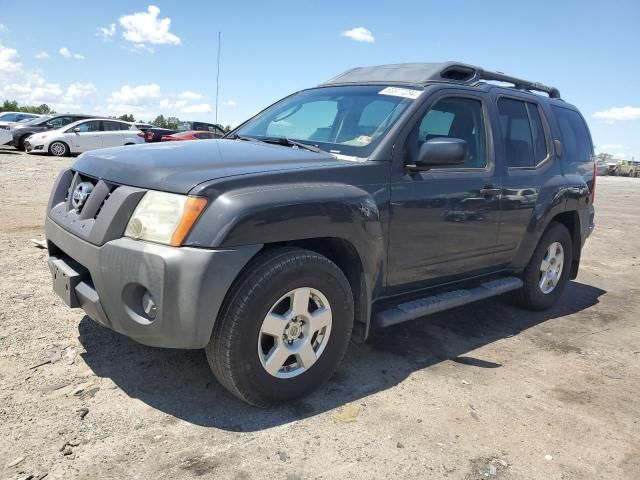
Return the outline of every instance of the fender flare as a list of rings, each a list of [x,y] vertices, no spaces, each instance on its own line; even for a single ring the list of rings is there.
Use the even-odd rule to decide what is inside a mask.
[[[379,209],[371,194],[357,186],[335,183],[294,183],[238,188],[221,194],[212,201],[189,235],[185,244],[189,246],[211,248],[225,248],[249,245],[279,243],[321,238],[338,238],[350,243],[359,255],[368,293],[371,294],[382,268],[384,249],[383,229]]]

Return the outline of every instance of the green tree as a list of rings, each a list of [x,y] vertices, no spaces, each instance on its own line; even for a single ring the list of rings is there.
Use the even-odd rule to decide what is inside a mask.
[[[167,126],[167,122],[164,116],[163,115],[159,115],[150,123],[153,125],[159,128],[168,128]]]
[[[18,105],[16,101],[13,101],[5,100],[2,106],[1,108],[0,106],[0,111],[18,111]]]
[[[167,126],[166,128],[175,130],[177,129],[180,122],[179,118],[175,117],[168,117],[167,120]]]
[[[230,125],[225,125],[223,129],[225,133],[228,133],[232,129]]]
[[[116,118],[118,119],[127,122],[135,122],[135,118],[134,118],[133,114],[124,114]]]

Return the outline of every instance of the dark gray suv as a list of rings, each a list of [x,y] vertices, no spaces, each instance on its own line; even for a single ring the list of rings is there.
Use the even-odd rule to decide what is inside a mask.
[[[334,374],[350,341],[365,342],[371,328],[385,327],[507,292],[523,307],[536,310],[548,309],[559,299],[567,282],[577,276],[583,245],[594,227],[595,184],[593,146],[587,125],[577,109],[561,99],[558,89],[469,65],[451,62],[443,64],[405,64],[353,69],[317,87],[298,92],[265,109],[220,140],[137,145],[83,153],[71,167],[59,173],[47,209],[46,233],[54,289],[71,308],[81,307],[93,320],[146,345],[174,348],[205,348],[213,373],[228,390],[251,405],[266,406],[306,394]]]
[[[38,118],[28,122],[17,123],[11,126],[10,131],[12,138],[11,144],[21,151],[25,151],[25,140],[32,134],[59,128],[76,121],[95,117],[95,115],[77,114],[57,114]]]

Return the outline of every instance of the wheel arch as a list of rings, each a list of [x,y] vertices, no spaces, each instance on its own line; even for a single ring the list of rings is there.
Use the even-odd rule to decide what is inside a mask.
[[[572,239],[572,261],[569,278],[573,280],[577,277],[580,261],[582,243],[582,233],[580,216],[577,211],[573,210],[571,211],[565,211],[554,216],[546,227],[547,229],[552,222],[560,223],[566,227]]]

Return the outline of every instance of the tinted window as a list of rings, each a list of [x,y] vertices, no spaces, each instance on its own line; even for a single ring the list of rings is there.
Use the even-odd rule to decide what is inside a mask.
[[[586,162],[591,161],[592,151],[592,146],[590,136],[586,124],[580,115],[576,111],[554,106],[552,108],[558,122],[562,139],[564,150],[564,156],[568,161],[577,162]]]
[[[463,165],[451,165],[450,168],[481,168],[486,166],[486,137],[483,116],[483,109],[481,101],[464,98],[447,98],[438,101],[423,117],[408,137],[407,152],[415,156],[423,143],[433,138],[440,137],[458,138],[467,141],[467,156]]]
[[[103,121],[103,130],[106,131],[113,131],[128,130],[130,125],[122,123],[113,121]]]
[[[100,131],[99,123],[101,123],[98,121],[88,121],[77,125],[70,130],[72,131],[76,129],[76,128],[80,130],[79,131],[83,133],[88,132],[96,132]]]
[[[531,123],[532,133],[534,145],[535,163],[536,165],[546,158],[548,154],[546,137],[538,106],[532,103],[527,102],[527,107]]]
[[[59,128],[68,124],[75,120],[70,117],[66,116],[62,116],[64,117],[57,117],[53,118],[48,121],[47,121],[45,125],[50,128]]]
[[[18,114],[12,113],[8,113],[4,114],[1,114],[0,117],[0,121],[3,121],[12,122],[16,121],[17,115]]]
[[[525,102],[506,98],[502,98],[498,101],[499,117],[502,137],[508,164],[511,167],[531,167],[535,165],[534,145],[532,132]]]

